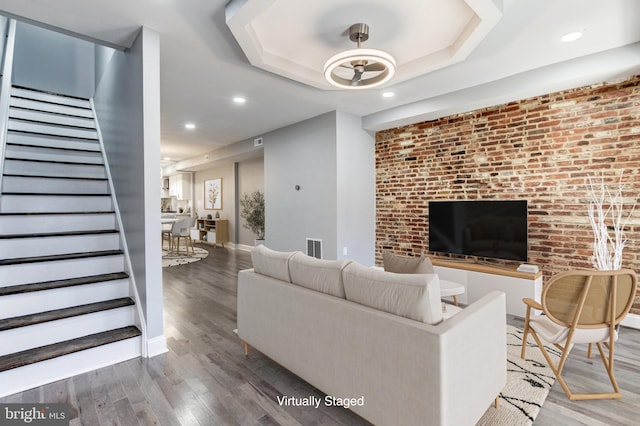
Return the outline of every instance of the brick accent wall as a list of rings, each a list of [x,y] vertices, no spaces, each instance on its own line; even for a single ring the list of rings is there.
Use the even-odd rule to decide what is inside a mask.
[[[419,255],[428,251],[428,202],[432,200],[528,199],[528,262],[539,265],[543,271],[545,280],[555,273],[572,268],[591,268],[593,235],[587,212],[589,177],[598,181],[603,177],[608,186],[616,188],[621,175],[628,213],[635,199],[640,199],[640,75],[621,82],[589,86],[546,95],[379,132],[376,136],[376,263],[381,264],[382,250],[390,249],[399,254]],[[623,266],[640,272],[640,203],[625,228],[628,241],[624,253]],[[640,315],[640,297],[637,297],[632,312]]]

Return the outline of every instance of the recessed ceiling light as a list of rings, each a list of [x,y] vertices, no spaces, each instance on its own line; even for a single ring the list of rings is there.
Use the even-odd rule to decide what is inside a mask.
[[[186,123],[185,125],[185,129],[192,130],[194,130],[196,127],[197,126],[193,123]]]
[[[561,37],[561,41],[566,43],[575,41],[582,37],[583,33],[579,31],[574,31],[576,32],[571,32],[566,34]]]
[[[386,92],[382,93],[382,96],[386,98],[390,98],[395,96],[395,93],[393,92]]]
[[[244,97],[236,96],[238,97],[234,97],[233,100],[235,103],[242,104],[246,102],[246,99]]]

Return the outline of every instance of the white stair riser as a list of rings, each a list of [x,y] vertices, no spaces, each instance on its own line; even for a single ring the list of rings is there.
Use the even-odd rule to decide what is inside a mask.
[[[6,371],[0,373],[0,397],[3,397],[56,381],[138,357],[141,355],[141,337],[136,337],[109,344],[30,365]]]
[[[0,211],[12,213],[15,212],[91,212],[110,211],[113,209],[111,196],[68,196],[64,195],[58,196],[36,195],[15,195],[5,194],[0,201]]]
[[[90,108],[91,106],[88,100],[73,98],[40,92],[18,88],[11,88],[11,96],[16,97],[29,99],[52,103],[56,104],[60,104],[84,108]]]
[[[93,139],[97,138],[97,132],[94,130],[88,130],[73,128],[55,126],[44,124],[25,122],[9,119],[8,124],[8,130],[14,130],[52,135]]]
[[[33,160],[66,162],[79,163],[86,163],[103,165],[102,157],[100,152],[90,152],[63,150],[54,148],[34,147],[15,145],[7,145],[5,153],[5,158],[16,158]]]
[[[10,103],[11,107],[17,107],[60,114],[71,115],[79,117],[92,118],[93,116],[92,111],[88,109],[55,104],[28,99],[16,98],[11,98]]]
[[[7,137],[7,142],[9,143],[31,145],[37,146],[70,149],[76,149],[96,151],[100,151],[100,147],[98,141],[94,140],[87,140],[63,138],[49,137],[45,135],[30,134],[15,132],[8,132]]]
[[[111,273],[123,272],[124,268],[124,259],[122,255],[114,255],[112,256],[100,256],[88,258],[74,259],[59,261],[39,262],[23,264],[0,266],[0,287],[56,280]]]
[[[49,193],[86,194],[109,194],[109,188],[106,180],[59,179],[51,178],[34,178],[18,176],[5,176],[3,179],[3,192],[34,193],[51,194]]]
[[[0,222],[0,234],[7,235],[13,235],[31,233],[38,233],[49,232],[53,229],[60,232],[66,232],[88,230],[105,230],[116,229],[116,221],[115,214],[112,213],[108,214],[69,214],[47,215],[28,215],[4,216]]]
[[[92,118],[75,117],[66,115],[62,115],[48,112],[27,110],[15,108],[10,108],[9,115],[10,118],[16,118],[44,123],[48,123],[60,125],[86,128],[91,129],[95,129],[95,125]]]
[[[0,340],[4,343],[0,347],[0,356],[72,339],[117,328],[135,325],[135,309],[133,305],[114,309],[33,325],[10,330],[0,331]]]
[[[99,234],[30,238],[18,238],[0,239],[0,258],[5,259],[11,259],[38,256],[42,256],[100,251],[115,250],[120,250],[120,240],[118,232],[111,234]]]
[[[130,296],[129,280],[125,279],[115,280],[53,289],[8,295],[0,297],[0,319],[9,318],[58,309],[126,297]]]
[[[5,159],[4,174],[13,174],[35,176],[40,176],[44,175],[49,176],[91,178],[106,178],[106,173],[104,165],[75,165],[55,163],[46,163]]]

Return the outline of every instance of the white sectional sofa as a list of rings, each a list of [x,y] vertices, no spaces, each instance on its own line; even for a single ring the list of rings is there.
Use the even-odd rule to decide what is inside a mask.
[[[277,252],[261,246],[252,251],[253,269],[240,271],[238,278],[237,324],[239,337],[251,347],[261,352],[326,394],[320,403],[330,405],[343,403],[360,416],[377,425],[447,425],[462,426],[475,424],[496,398],[506,383],[506,333],[504,292],[492,292],[450,318],[443,321],[437,274],[397,274],[363,266],[355,262],[318,260],[297,252],[291,253]],[[309,395],[282,395],[283,399],[302,398]]]

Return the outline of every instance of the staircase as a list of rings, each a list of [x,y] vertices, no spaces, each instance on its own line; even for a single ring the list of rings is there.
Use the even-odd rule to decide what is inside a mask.
[[[12,87],[0,202],[0,397],[141,355],[141,335],[137,313],[126,268],[117,219],[92,107],[88,100],[50,94],[22,88]]]

